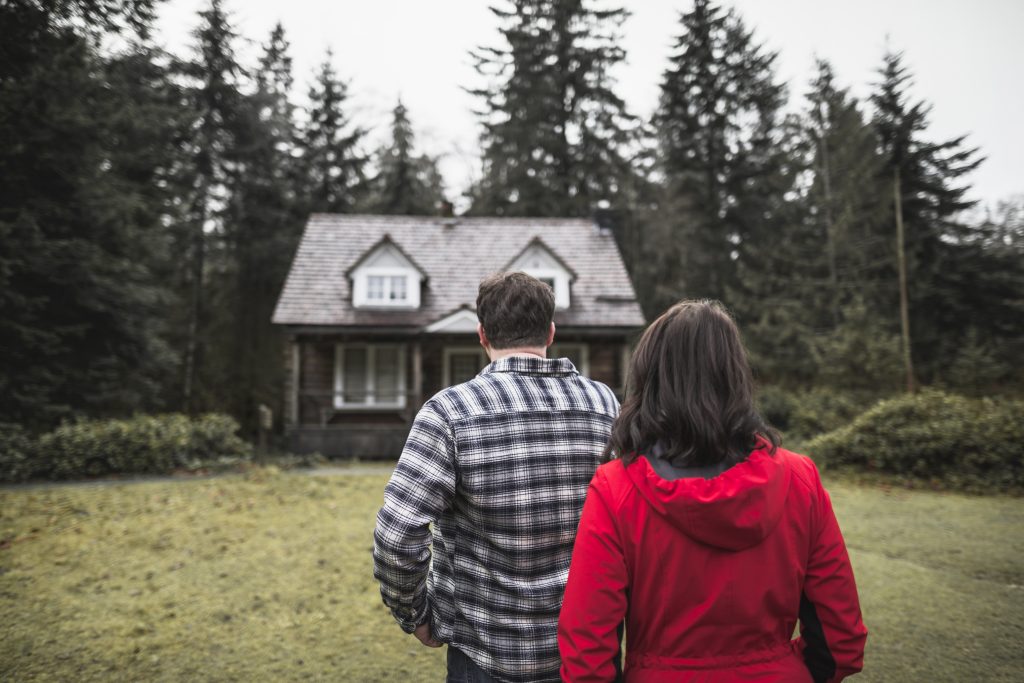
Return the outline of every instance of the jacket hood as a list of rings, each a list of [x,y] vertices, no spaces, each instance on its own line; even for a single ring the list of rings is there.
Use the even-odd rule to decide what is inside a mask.
[[[646,456],[640,456],[625,468],[630,480],[651,507],[687,536],[707,545],[733,551],[742,550],[758,544],[773,530],[781,518],[790,483],[790,469],[786,467],[781,449],[772,454],[765,445],[755,450],[744,460],[711,479],[697,477],[666,480],[655,472]]]

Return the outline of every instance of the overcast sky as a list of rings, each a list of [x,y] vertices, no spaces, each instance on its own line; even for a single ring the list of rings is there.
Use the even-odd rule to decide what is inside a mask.
[[[975,197],[988,205],[1024,191],[1024,42],[1019,35],[1024,23],[1024,1],[1008,0],[738,0],[731,3],[766,48],[778,52],[777,75],[790,84],[790,109],[801,109],[816,55],[831,60],[840,83],[862,98],[871,90],[886,44],[905,52],[905,62],[915,78],[911,96],[933,104],[929,140],[943,140],[964,134],[988,159],[971,177]],[[238,31],[253,44],[264,43],[276,21],[282,22],[291,45],[298,100],[304,100],[312,72],[330,46],[339,76],[349,81],[354,120],[373,131],[374,141],[386,136],[392,109],[400,96],[407,107],[423,149],[440,156],[450,195],[460,194],[477,171],[477,122],[471,111],[477,102],[460,88],[478,84],[467,51],[478,45],[499,45],[496,21],[485,0],[226,0]],[[647,117],[655,108],[660,80],[679,29],[678,14],[691,6],[690,0],[626,0],[616,3],[632,12],[622,30],[628,63],[618,72],[618,91],[635,113]],[[170,0],[162,5],[157,36],[174,53],[181,53],[193,42],[190,33],[208,0]],[[258,52],[256,44],[242,49],[243,62],[253,64]]]

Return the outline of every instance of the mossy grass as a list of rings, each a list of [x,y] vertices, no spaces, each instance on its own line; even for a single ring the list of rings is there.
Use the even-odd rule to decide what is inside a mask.
[[[199,480],[9,489],[0,490],[0,680],[294,681],[325,680],[417,682],[444,680],[444,651],[425,648],[401,632],[381,603],[372,572],[372,528],[387,477],[387,467],[359,467],[335,476],[311,476],[270,467],[253,469],[245,474]],[[862,484],[826,477],[850,549],[870,633],[865,672],[855,680],[1015,681],[1024,679],[1024,660],[1020,648],[1024,627],[1024,500],[999,496],[981,497]]]

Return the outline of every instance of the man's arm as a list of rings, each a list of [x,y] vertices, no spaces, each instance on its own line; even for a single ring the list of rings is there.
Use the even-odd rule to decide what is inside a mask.
[[[374,535],[374,575],[380,582],[382,598],[406,633],[422,634],[416,629],[429,621],[426,583],[430,560],[430,525],[448,508],[455,492],[455,443],[451,426],[429,401],[417,415],[402,454],[384,493],[384,504],[378,514]]]

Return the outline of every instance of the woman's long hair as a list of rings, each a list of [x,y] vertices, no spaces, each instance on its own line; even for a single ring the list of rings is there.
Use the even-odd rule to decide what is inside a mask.
[[[671,307],[645,330],[632,356],[626,395],[604,454],[605,461],[620,457],[626,463],[657,448],[659,456],[678,466],[704,466],[742,461],[761,439],[770,443],[773,452],[780,442],[779,435],[763,421],[754,406],[752,373],[735,323],[720,302],[708,300],[684,300]]]

